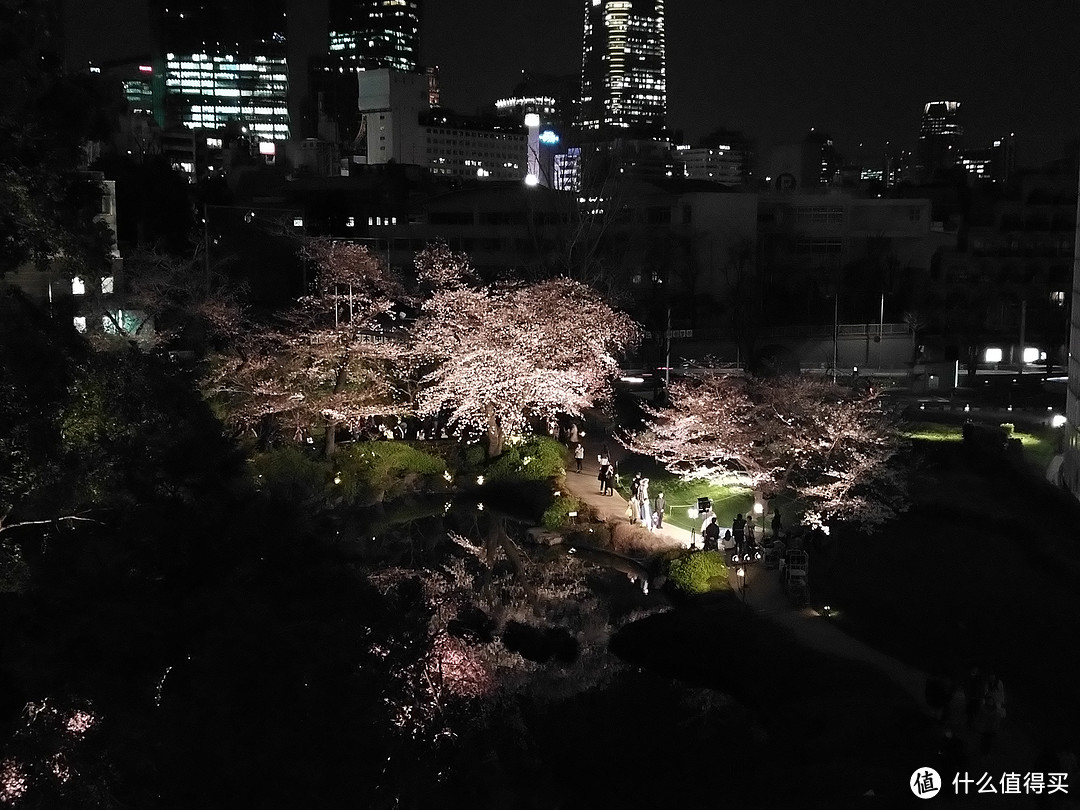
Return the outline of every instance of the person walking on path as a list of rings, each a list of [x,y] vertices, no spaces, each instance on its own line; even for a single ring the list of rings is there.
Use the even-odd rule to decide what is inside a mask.
[[[582,467],[584,456],[584,444],[578,443],[574,450],[574,456],[576,464],[576,472],[580,474],[582,471]]]
[[[705,529],[703,533],[705,551],[719,551],[719,546],[720,528],[717,523],[715,516]]]
[[[597,458],[600,462],[600,466],[597,478],[599,482],[600,492],[602,495],[607,494],[607,485],[608,475],[610,468],[610,461],[605,457],[602,456]]]
[[[641,472],[636,473],[630,484],[630,501],[636,501],[640,490],[640,484],[642,479]]]
[[[630,499],[627,503],[626,515],[630,524],[632,525],[636,522],[638,515],[638,509],[636,501],[634,499]]]
[[[614,465],[609,464],[607,467],[605,477],[602,483],[602,494],[606,493],[609,496],[613,496],[613,484],[615,476],[615,470]]]
[[[735,516],[732,526],[732,531],[738,555],[743,555],[745,548],[745,534],[746,522],[740,513]]]
[[[655,501],[656,527],[659,529],[663,528],[663,520],[666,507],[665,497],[663,492],[659,492]]]
[[[576,421],[571,424],[569,432],[569,443],[574,446],[580,442],[579,431]]]
[[[782,529],[782,519],[780,511],[778,509],[774,509],[774,514],[771,525],[772,529],[772,536],[775,540],[780,537]]]

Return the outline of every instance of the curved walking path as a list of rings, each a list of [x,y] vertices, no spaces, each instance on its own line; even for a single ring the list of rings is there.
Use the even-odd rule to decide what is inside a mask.
[[[847,634],[813,608],[794,609],[782,588],[778,570],[767,570],[761,562],[746,566],[746,588],[740,595],[735,565],[729,569],[729,581],[734,593],[739,594],[755,612],[789,629],[800,643],[825,653],[866,664],[882,672],[907,693],[925,713],[931,714],[925,696],[928,674],[878,650]],[[603,442],[585,434],[585,456],[582,473],[576,473],[574,460],[568,456],[566,480],[567,489],[593,509],[602,521],[627,522],[627,501],[617,492],[610,496],[600,495],[599,490],[597,455]],[[999,774],[1031,767],[1038,753],[1031,741],[1013,724],[1006,720],[999,734],[994,753],[988,758],[972,757],[972,767]],[[691,532],[676,526],[667,525],[652,533],[665,545],[687,548],[691,545]],[[956,732],[965,737],[969,751],[977,750],[978,735],[969,729],[958,728]],[[610,440],[607,444],[612,461],[623,462],[627,454],[618,444]],[[1025,795],[1014,806],[1029,806]],[[620,473],[624,476],[630,472],[623,463]],[[811,558],[810,577],[813,582],[813,562]]]
[[[793,610],[781,587],[778,571],[765,569],[761,563],[745,566],[746,575],[745,603],[759,613],[789,628],[803,644],[828,653],[865,662],[885,672],[919,703],[923,706],[926,674],[868,646],[841,631],[813,609]],[[581,474],[574,472],[573,459],[569,461],[566,484],[571,493],[589,505],[603,521],[627,522],[627,500],[617,492],[610,496],[600,495],[599,489],[597,456],[601,443],[592,441],[586,434],[585,447],[586,453]],[[690,531],[669,524],[653,533],[673,547],[689,548],[692,543]],[[729,580],[734,592],[739,593],[736,572],[733,565],[729,570]],[[620,454],[609,444],[612,457]],[[702,547],[699,539],[696,547]]]

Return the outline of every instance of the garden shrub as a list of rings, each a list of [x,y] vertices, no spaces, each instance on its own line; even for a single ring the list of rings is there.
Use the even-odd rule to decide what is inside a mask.
[[[568,513],[577,512],[579,521],[584,521],[586,505],[575,496],[561,495],[554,499],[545,511],[541,519],[541,525],[550,529],[558,529],[570,523],[571,519]]]
[[[1008,437],[1012,437],[1015,431],[1015,423],[1001,423],[1000,428],[1005,431],[1005,432]]]
[[[396,441],[356,442],[335,454],[333,464],[338,478],[341,496],[349,500],[366,499],[382,500],[387,494],[405,490],[409,478],[441,475],[447,468],[442,459],[417,449],[406,442]]]
[[[546,480],[564,475],[564,447],[553,439],[542,436],[533,436],[518,445],[508,447],[484,472],[486,481],[495,481],[510,478],[529,480]]]
[[[465,469],[472,469],[477,468],[483,465],[486,459],[486,449],[483,443],[476,443],[467,446],[463,453],[463,462]]]
[[[699,594],[729,588],[728,575],[724,554],[718,551],[704,551],[700,552],[687,552],[670,561],[668,568],[668,580],[677,588],[688,593]]]
[[[251,460],[253,476],[258,489],[273,498],[293,502],[303,502],[312,498],[324,496],[333,477],[333,472],[330,464],[296,447],[282,447],[258,454]]]

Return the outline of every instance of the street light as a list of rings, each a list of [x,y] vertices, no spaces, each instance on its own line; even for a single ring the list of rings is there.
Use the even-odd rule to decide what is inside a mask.
[[[743,605],[746,601],[746,595],[745,578],[746,574],[744,569],[741,565],[737,570],[737,574],[740,594]]]
[[[1068,421],[1066,417],[1060,414],[1054,414],[1050,421],[1051,426],[1056,434],[1056,450],[1057,454],[1062,454],[1065,450],[1065,427]]]
[[[765,538],[764,507],[763,504],[759,501],[755,501],[753,508],[754,514],[757,515],[760,521],[761,529],[760,538],[763,545]]]

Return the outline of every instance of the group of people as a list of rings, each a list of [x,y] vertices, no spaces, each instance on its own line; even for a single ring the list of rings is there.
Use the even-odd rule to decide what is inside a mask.
[[[637,472],[631,482],[627,510],[627,518],[631,524],[638,523],[648,529],[663,529],[663,521],[666,509],[666,504],[663,492],[658,493],[655,500],[650,499],[649,486],[649,480]]]
[[[701,532],[705,550],[733,550],[740,556],[754,554],[757,550],[756,527],[749,512],[745,517],[740,513],[736,515],[731,528],[724,531],[723,540],[721,541],[719,524],[711,509],[704,515]],[[779,510],[775,510],[772,522],[772,538],[779,540],[782,529],[782,519]],[[761,542],[765,541],[764,527],[762,527]]]
[[[597,476],[599,481],[600,491],[601,495],[613,495],[613,487],[615,475],[615,468],[609,457],[607,447],[605,444],[598,456],[599,471]]]

